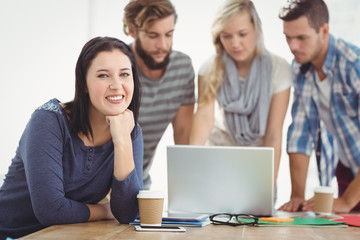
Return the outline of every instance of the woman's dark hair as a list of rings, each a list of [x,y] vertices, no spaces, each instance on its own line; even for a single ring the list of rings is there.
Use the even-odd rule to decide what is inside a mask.
[[[87,42],[84,46],[78,58],[75,71],[75,96],[73,101],[66,103],[64,108],[70,120],[71,127],[74,134],[82,133],[90,139],[93,135],[93,134],[89,118],[89,105],[90,101],[89,96],[86,90],[87,89],[86,76],[89,68],[92,62],[100,52],[104,52],[105,51],[110,52],[116,49],[128,56],[132,66],[132,71],[134,86],[133,98],[128,108],[133,112],[135,124],[137,124],[139,112],[141,94],[140,85],[135,58],[135,57],[130,47],[120,40],[115,38],[107,37],[96,37]]]

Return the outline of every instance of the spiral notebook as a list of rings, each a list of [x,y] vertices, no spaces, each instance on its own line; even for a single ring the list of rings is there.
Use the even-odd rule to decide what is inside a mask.
[[[168,211],[171,213],[196,213],[211,214],[220,213],[251,214],[259,216],[271,216],[274,211],[273,186],[274,153],[273,148],[265,147],[245,147],[211,146],[196,146],[176,145],[167,147],[168,200]]]

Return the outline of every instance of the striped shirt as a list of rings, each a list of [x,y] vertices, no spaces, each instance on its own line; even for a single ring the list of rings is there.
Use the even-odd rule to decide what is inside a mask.
[[[338,154],[337,147],[341,148],[342,152],[340,161],[346,166],[350,168],[355,176],[360,165],[360,96],[360,49],[352,44],[348,43],[341,39],[336,39],[330,34],[329,41],[329,45],[326,58],[323,69],[330,81],[331,86],[330,101],[330,118],[335,133],[331,134],[328,128],[320,118],[319,113],[320,98],[316,83],[316,72],[314,68],[311,64],[300,65],[294,62],[293,66],[296,76],[294,84],[294,102],[292,108],[292,113],[293,121],[289,128],[288,132],[287,153],[302,153],[310,156],[315,148],[319,174],[319,178],[321,185],[329,185],[333,177],[339,159]]]
[[[188,56],[180,52],[173,51],[170,55],[170,61],[163,76],[159,79],[154,80],[147,77],[139,70],[139,74],[142,87],[142,97],[139,116],[139,123],[142,129],[144,141],[143,176],[145,189],[150,187],[151,182],[149,172],[153,159],[156,148],[162,136],[169,124],[174,118],[178,110],[182,106],[194,104],[195,100],[194,91],[194,71],[191,60]]]

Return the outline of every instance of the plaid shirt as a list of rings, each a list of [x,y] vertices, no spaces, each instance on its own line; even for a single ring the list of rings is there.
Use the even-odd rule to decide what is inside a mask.
[[[360,165],[360,84],[360,49],[355,46],[348,43],[341,39],[336,39],[330,34],[329,41],[329,45],[325,62],[322,68],[330,81],[331,87],[330,116],[335,132],[334,136],[329,132],[324,123],[320,119],[318,110],[320,102],[319,95],[316,84],[315,70],[311,63],[303,65],[293,62],[293,70],[295,71],[294,94],[294,100],[292,108],[292,116],[293,120],[288,130],[287,143],[287,153],[302,153],[310,156],[313,149],[315,149],[319,175],[320,185],[329,185],[333,177],[339,159],[336,146],[341,148],[345,159],[340,159],[344,164],[350,168],[355,176]]]

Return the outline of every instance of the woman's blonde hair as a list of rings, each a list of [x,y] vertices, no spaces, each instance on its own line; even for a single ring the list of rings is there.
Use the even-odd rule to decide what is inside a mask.
[[[221,84],[223,80],[224,76],[224,65],[222,61],[222,56],[225,50],[220,40],[220,34],[227,24],[229,20],[237,14],[245,12],[249,13],[251,22],[254,26],[255,30],[255,35],[257,38],[255,53],[257,55],[264,55],[265,49],[262,30],[261,21],[251,0],[227,0],[218,11],[217,13],[211,29],[212,36],[212,40],[215,47],[216,53],[212,66],[207,69],[204,76],[204,84],[202,97],[199,99],[199,103],[205,103],[215,98],[217,91]]]

